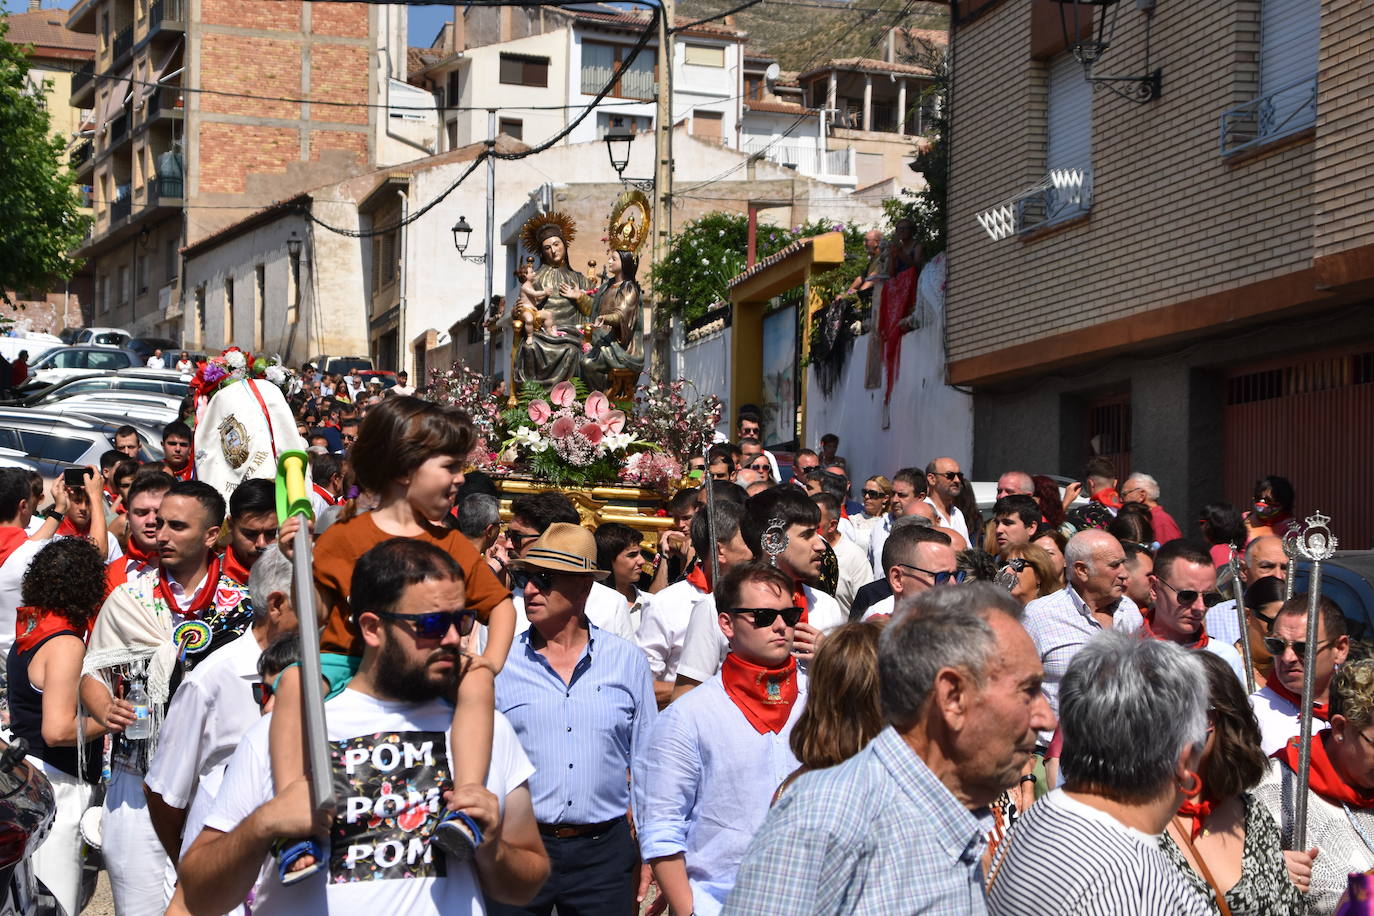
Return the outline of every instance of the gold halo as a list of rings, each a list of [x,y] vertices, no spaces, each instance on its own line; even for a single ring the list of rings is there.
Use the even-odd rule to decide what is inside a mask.
[[[526,221],[521,230],[520,237],[525,249],[534,254],[541,254],[539,234],[547,227],[556,226],[565,246],[569,246],[576,236],[576,227],[574,221],[568,216],[560,211],[549,211],[551,212],[537,214]]]
[[[651,220],[651,206],[645,195],[640,190],[627,190],[619,195],[611,211],[608,232],[609,247],[613,250],[628,251],[637,255],[649,233]]]

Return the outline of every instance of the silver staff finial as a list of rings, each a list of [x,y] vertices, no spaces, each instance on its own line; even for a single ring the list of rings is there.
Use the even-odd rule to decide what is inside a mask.
[[[1313,707],[1316,663],[1322,570],[1322,563],[1334,554],[1337,542],[1329,527],[1330,518],[1317,511],[1307,519],[1302,534],[1295,538],[1296,552],[1309,561],[1307,594],[1308,600],[1306,635],[1300,714],[1300,755],[1297,790],[1294,801],[1294,849],[1306,849],[1307,807],[1311,756]],[[1295,570],[1290,566],[1288,580],[1290,584],[1295,577]]]
[[[761,538],[761,549],[768,555],[770,564],[775,567],[777,566],[777,557],[786,549],[788,538],[786,533],[787,525],[782,518],[775,517],[770,519],[767,527],[764,531]]]

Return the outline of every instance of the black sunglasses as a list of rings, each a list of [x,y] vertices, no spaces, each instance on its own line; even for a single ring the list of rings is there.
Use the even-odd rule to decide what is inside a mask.
[[[469,635],[472,631],[475,621],[475,614],[473,610],[464,609],[456,611],[445,611],[416,614],[408,614],[380,611],[373,612],[379,617],[386,620],[409,622],[413,627],[417,637],[427,639],[436,639],[443,638],[451,627],[455,627],[461,636]]]
[[[803,612],[802,608],[794,606],[786,609],[756,608],[734,608],[729,611],[733,614],[750,615],[753,627],[762,628],[771,626],[778,617],[782,618],[784,623],[789,627],[795,627],[800,620]]]
[[[506,531],[506,535],[515,550],[518,551],[522,549],[522,546],[525,541],[538,538],[537,534],[516,531],[508,527]]]
[[[964,478],[964,475],[959,471],[952,472],[946,471],[948,472],[937,472],[932,476],[943,477],[947,480],[952,481]]]
[[[256,704],[260,708],[264,707],[269,699],[273,696],[274,690],[272,685],[265,682],[255,682],[251,685],[253,698]]]
[[[1270,636],[1263,639],[1264,648],[1275,658],[1279,658],[1290,645],[1300,659],[1306,658],[1307,641],[1290,642],[1277,637]],[[1318,644],[1316,648],[1318,653],[1335,642],[1335,640],[1328,640]]]
[[[949,585],[951,581],[955,584],[963,584],[967,573],[963,570],[947,571],[932,571],[909,564],[898,563],[894,565],[905,570],[912,570],[931,577],[935,586]]]
[[[880,490],[863,489],[860,494],[865,498],[870,499],[879,499],[886,498],[890,495]]]
[[[1029,560],[1019,557],[1006,559],[1003,563],[1003,568],[1009,568],[1018,573],[1022,572],[1031,565]]]
[[[1211,608],[1225,600],[1225,596],[1217,592],[1208,592],[1204,593],[1189,589],[1179,590],[1159,577],[1155,576],[1155,580],[1168,588],[1173,592],[1181,606],[1191,606],[1201,595],[1205,607]]]

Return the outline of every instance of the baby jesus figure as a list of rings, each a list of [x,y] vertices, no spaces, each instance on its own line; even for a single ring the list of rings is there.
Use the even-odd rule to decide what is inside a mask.
[[[524,322],[524,326],[529,332],[540,331],[551,334],[556,333],[552,312],[538,307],[551,295],[550,291],[537,289],[532,281],[534,276],[533,258],[527,258],[525,263],[515,272],[515,276],[520,282],[519,295],[512,312],[513,318]]]

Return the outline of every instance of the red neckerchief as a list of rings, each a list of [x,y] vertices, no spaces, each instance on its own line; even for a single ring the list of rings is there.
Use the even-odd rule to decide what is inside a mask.
[[[212,555],[205,579],[194,597],[190,606],[184,613],[180,611],[180,605],[171,592],[166,571],[160,569],[157,576],[157,583],[155,587],[155,595],[165,602],[170,612],[188,619],[197,619],[214,605],[214,600],[220,579],[222,563],[220,555]]]
[[[1309,787],[1321,797],[1334,804],[1343,804],[1362,809],[1374,808],[1374,791],[1363,790],[1348,784],[1336,771],[1328,755],[1326,745],[1331,733],[1328,729],[1313,736],[1310,759]],[[1283,748],[1271,755],[1297,773],[1300,763],[1300,736],[1295,736]]]
[[[1152,627],[1153,612],[1149,611],[1143,616],[1144,621],[1139,631],[1142,635],[1160,641],[1171,642],[1174,641],[1154,631]],[[1205,623],[1199,634],[1197,641],[1191,644],[1180,644],[1183,648],[1192,649],[1203,649],[1209,644],[1210,638],[1206,632]]]
[[[1195,798],[1185,802],[1181,805],[1177,812],[1179,816],[1191,820],[1190,833],[1190,839],[1196,839],[1202,831],[1204,820],[1214,812],[1216,804],[1214,800],[1201,798],[1203,793],[1199,792]],[[1198,773],[1198,780],[1201,781],[1201,777]]]
[[[809,604],[803,586],[799,585],[793,591],[792,598],[795,606],[803,610],[799,621],[804,623],[808,622],[809,610]]]
[[[312,483],[315,493],[328,505],[334,505],[338,504],[338,498],[336,497],[318,483]],[[454,510],[456,516],[456,506]]]
[[[760,733],[780,733],[787,722],[798,695],[795,658],[789,657],[787,665],[781,668],[766,668],[744,661],[732,652],[726,656],[721,669],[722,682],[726,693],[744,715],[754,729]]]
[[[86,533],[79,530],[69,516],[65,516],[59,524],[53,537],[85,537]]]
[[[704,594],[711,594],[711,589],[707,580],[703,565],[698,564],[691,569],[686,577],[686,581],[691,584]]]
[[[28,535],[25,529],[15,526],[2,526],[0,530],[0,565],[4,562],[18,547],[28,539]]]
[[[14,652],[26,652],[48,637],[68,632],[83,639],[87,637],[88,627],[72,623],[62,611],[27,606],[18,608],[16,612],[16,638],[13,644]]]
[[[1302,706],[1301,697],[1294,694],[1283,685],[1276,676],[1269,681],[1268,686],[1274,693],[1286,700],[1300,710]],[[1325,703],[1314,702],[1312,712],[1314,718],[1324,722],[1329,722],[1330,711],[1329,701]]]
[[[131,535],[128,540],[125,552],[125,557],[134,562],[138,569],[159,565],[160,554],[146,552],[138,546],[136,539]]]
[[[247,587],[250,569],[241,564],[231,546],[226,548],[222,554],[222,571],[225,576],[239,584]]]
[[[1116,490],[1109,487],[1105,487],[1091,495],[1091,500],[1113,509],[1118,510],[1122,508],[1123,504],[1121,499]]]
[[[180,471],[176,471],[167,466],[167,472],[175,479],[182,482],[194,479],[194,459],[189,457],[186,466]]]

